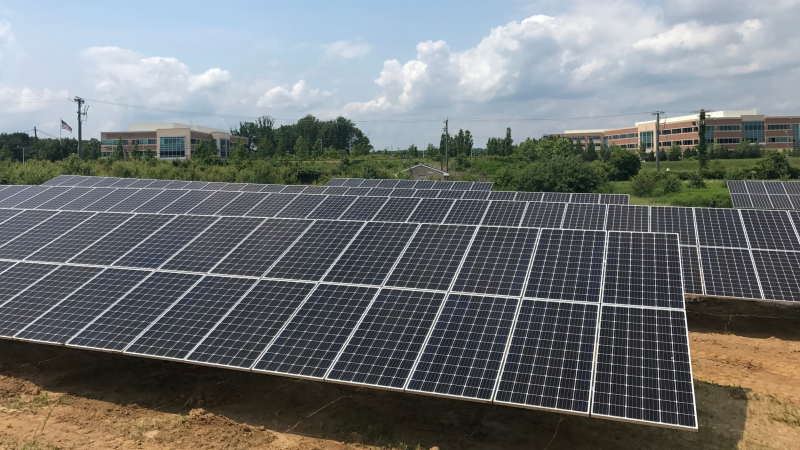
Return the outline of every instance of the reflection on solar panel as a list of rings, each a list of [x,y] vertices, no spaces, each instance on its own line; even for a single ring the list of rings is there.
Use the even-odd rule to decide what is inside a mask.
[[[169,225],[159,230],[114,263],[113,266],[120,266],[150,268],[157,268],[214,223],[218,219],[213,217],[205,217],[179,216],[169,223]]]
[[[342,347],[347,338],[356,326],[377,292],[376,288],[345,286],[336,286],[321,284],[304,303],[260,359],[253,367],[253,371],[287,374],[319,379],[323,378]]]
[[[677,235],[666,234],[617,232],[609,232],[608,238],[603,299],[603,303],[613,303],[626,305],[660,307],[683,308],[683,290],[681,270],[681,258]]]
[[[535,246],[538,229],[480,227],[452,289],[453,291],[499,295],[519,296],[526,277],[529,264]]]
[[[362,284],[381,285],[385,278],[416,230],[418,225],[395,223],[367,223],[361,231],[325,277],[324,281],[355,284]]]
[[[686,294],[690,294],[703,295],[704,293],[700,268],[699,254],[697,247],[680,246],[682,266],[684,290]]]
[[[772,211],[742,210],[740,211],[751,249],[757,249],[792,250],[800,250],[800,241],[794,231],[794,228],[788,214],[782,211]]]
[[[749,251],[745,249],[700,247],[701,265],[706,294],[713,296],[749,298],[762,298],[759,287],[759,283],[756,275]]]
[[[483,225],[506,226],[519,226],[525,212],[526,206],[525,202],[496,201],[492,201],[489,206],[488,210],[483,221]]]
[[[650,208],[651,232],[670,233],[678,233],[681,245],[697,245],[695,229],[694,213],[692,208],[668,207],[657,207],[655,206]]]
[[[666,426],[697,428],[697,423],[686,320],[684,311],[603,305],[601,315],[592,408],[592,415],[660,424]]]
[[[514,299],[450,294],[434,327],[408,383],[407,390],[490,402],[511,327],[518,301]]]
[[[217,222],[165,263],[162,267],[166,270],[177,270],[195,272],[205,272],[210,270],[243,240],[253,232],[261,223],[263,219],[224,217]]]
[[[521,225],[525,227],[550,228],[560,228],[562,223],[567,204],[563,203],[555,203],[529,202],[524,218]]]
[[[561,300],[599,302],[605,239],[605,233],[598,231],[564,230],[542,229],[540,235],[524,297]]]
[[[222,274],[261,277],[273,264],[295,241],[306,229],[312,221],[289,219],[267,219],[264,223],[243,241],[210,272]]]
[[[611,231],[649,232],[649,207],[645,206],[615,205],[608,205],[608,215],[606,225],[606,229]]]
[[[443,223],[448,224],[477,225],[481,223],[490,202],[481,200],[456,200],[454,204]]]
[[[800,301],[800,275],[797,270],[800,265],[800,253],[794,252],[752,250],[753,257],[765,299],[771,300]]]
[[[330,371],[327,380],[362,384],[400,390],[404,387],[405,382],[432,326],[445,294],[417,291],[382,290],[377,297]]]
[[[104,236],[99,236],[95,243],[86,246],[73,258],[69,262],[84,264],[103,265],[110,265],[133,248],[143,242],[149,236],[158,230],[173,218],[173,216],[153,215],[136,215],[124,224]]]
[[[522,300],[495,397],[496,403],[536,408],[560,410],[575,413],[588,414],[595,338],[597,326],[597,305],[531,300]]]
[[[738,215],[738,211],[729,209],[695,208],[696,223],[700,246],[734,247],[737,248],[748,248],[744,231]]]
[[[562,228],[573,229],[596,230],[603,230],[605,226],[606,214],[606,205],[596,204],[598,205],[589,204],[569,203],[567,208],[562,226]]]
[[[133,217],[133,215],[112,213],[101,213],[90,218],[70,232],[64,234],[43,247],[38,251],[31,255],[26,259],[37,261],[66,262],[102,237]],[[59,215],[53,219],[59,221]]]

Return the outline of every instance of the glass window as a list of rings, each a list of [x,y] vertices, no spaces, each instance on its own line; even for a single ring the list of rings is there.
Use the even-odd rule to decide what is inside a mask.
[[[748,140],[752,142],[765,143],[764,128],[764,121],[743,121],[742,126],[742,139]]]
[[[793,124],[792,126],[793,142],[793,148],[800,148],[800,124]]]
[[[740,143],[741,139],[739,138],[718,138],[716,143],[723,144],[736,144]]]
[[[738,125],[720,125],[716,127],[716,131],[738,131],[740,130],[740,126]]]
[[[773,143],[786,143],[791,142],[789,137],[770,137],[768,141],[768,142]]]
[[[166,137],[160,137],[159,150],[159,158],[166,159],[185,158],[186,156],[185,136],[180,136],[170,137],[164,136]]]
[[[767,129],[770,130],[787,130],[791,129],[792,125],[790,124],[769,124],[771,125],[767,125]]]

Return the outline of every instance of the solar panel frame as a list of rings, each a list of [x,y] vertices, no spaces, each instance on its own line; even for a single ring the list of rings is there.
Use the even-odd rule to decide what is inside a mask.
[[[150,179],[138,179],[129,185],[128,187],[133,188],[147,188],[156,180]]]
[[[337,178],[332,178],[324,185],[327,186],[341,186],[346,180],[347,179]]]
[[[748,248],[747,237],[741,222],[738,211],[732,209],[704,208],[694,208],[695,218],[698,236],[698,244],[702,246],[711,246],[733,248]]]
[[[605,230],[606,215],[607,209],[607,205],[603,204],[592,204],[568,203],[567,207],[561,227],[569,229],[594,230]]]
[[[593,204],[600,204],[600,194],[590,193],[573,193],[570,198],[570,203]]]
[[[158,267],[164,270],[171,270],[193,272],[211,272],[214,267],[228,256],[237,246],[254,232],[266,219],[257,218],[223,217]]]
[[[650,232],[650,207],[646,206],[618,205],[608,205],[608,209],[605,229],[609,231],[621,231],[646,232]]]
[[[378,179],[364,179],[359,187],[378,187],[381,183],[384,180]]]
[[[611,204],[628,205],[630,201],[628,194],[601,194],[600,199],[600,203],[609,205]]]
[[[128,251],[110,265],[117,267],[126,267],[156,269],[180,251],[220,219],[212,216],[178,216],[163,227],[152,234],[146,239]]]
[[[561,228],[568,203],[560,203],[529,202],[525,214],[521,223],[522,227],[548,228]]]
[[[138,179],[130,178],[120,178],[122,179],[118,179],[115,183],[109,185],[109,187],[120,188],[127,188],[132,185],[138,181]]]
[[[53,239],[33,253],[24,258],[33,261],[65,263],[70,260],[93,244],[129,221],[134,215],[120,213],[100,213],[88,218],[73,229]]]
[[[265,184],[267,185],[262,185],[262,186],[259,192],[266,193],[280,193],[285,187],[285,185]]]
[[[327,187],[324,192],[324,194],[329,195],[345,195],[349,189],[350,188],[344,187]]]
[[[279,191],[282,193],[287,193],[298,194],[302,193],[307,189],[307,185],[286,185],[283,190]]]
[[[519,226],[525,214],[528,204],[524,202],[500,201],[492,200],[482,221],[482,225],[487,226],[510,226],[515,227]]]
[[[800,266],[800,252],[790,251],[779,251],[757,250],[753,249],[752,254],[755,268],[762,290],[764,299],[796,302],[800,300],[800,277],[796,269]]]
[[[736,248],[700,247],[701,263],[701,268],[706,295],[710,296],[740,298],[763,299],[760,282],[749,250]]]
[[[109,266],[169,224],[176,216],[156,215],[145,214],[143,215],[135,215],[121,226],[100,237],[93,243],[87,246],[66,262],[82,264]]]
[[[394,189],[375,187],[377,188],[372,188],[366,191],[361,190],[357,190],[353,191],[348,190],[348,195],[370,196],[377,197],[391,197]]]
[[[397,186],[400,180],[391,180],[387,179],[385,180],[381,180],[379,184],[375,187],[386,188],[393,188]]]

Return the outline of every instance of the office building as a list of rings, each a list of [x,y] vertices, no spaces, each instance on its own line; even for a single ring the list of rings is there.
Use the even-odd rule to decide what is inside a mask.
[[[111,156],[120,138],[126,151],[130,151],[137,142],[141,152],[152,151],[158,159],[181,159],[189,157],[201,141],[213,142],[218,150],[218,155],[222,158],[228,158],[234,145],[238,142],[248,143],[248,139],[237,136],[233,136],[227,131],[201,126],[193,126],[176,123],[145,123],[141,124],[130,124],[128,131],[109,131],[101,133],[101,156]]]

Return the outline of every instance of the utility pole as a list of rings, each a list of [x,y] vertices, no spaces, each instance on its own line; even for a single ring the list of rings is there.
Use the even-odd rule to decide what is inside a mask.
[[[79,159],[82,159],[82,122],[87,120],[88,106],[87,106],[82,110],[82,106],[85,100],[81,98],[76,96],[73,101],[78,104],[77,114],[78,124],[78,155]]]
[[[444,131],[445,133],[445,140],[444,159],[444,163],[446,163],[446,169],[443,170],[449,174],[449,157],[448,153],[449,141],[449,118],[444,121],[445,125]]]
[[[656,111],[651,114],[656,115],[656,126],[653,146],[654,146],[655,155],[656,163],[656,171],[660,170],[660,160],[659,156],[660,150],[660,115],[666,113],[663,111]]]
[[[34,126],[34,130],[35,140],[38,140],[37,132],[37,128],[38,127]]]

